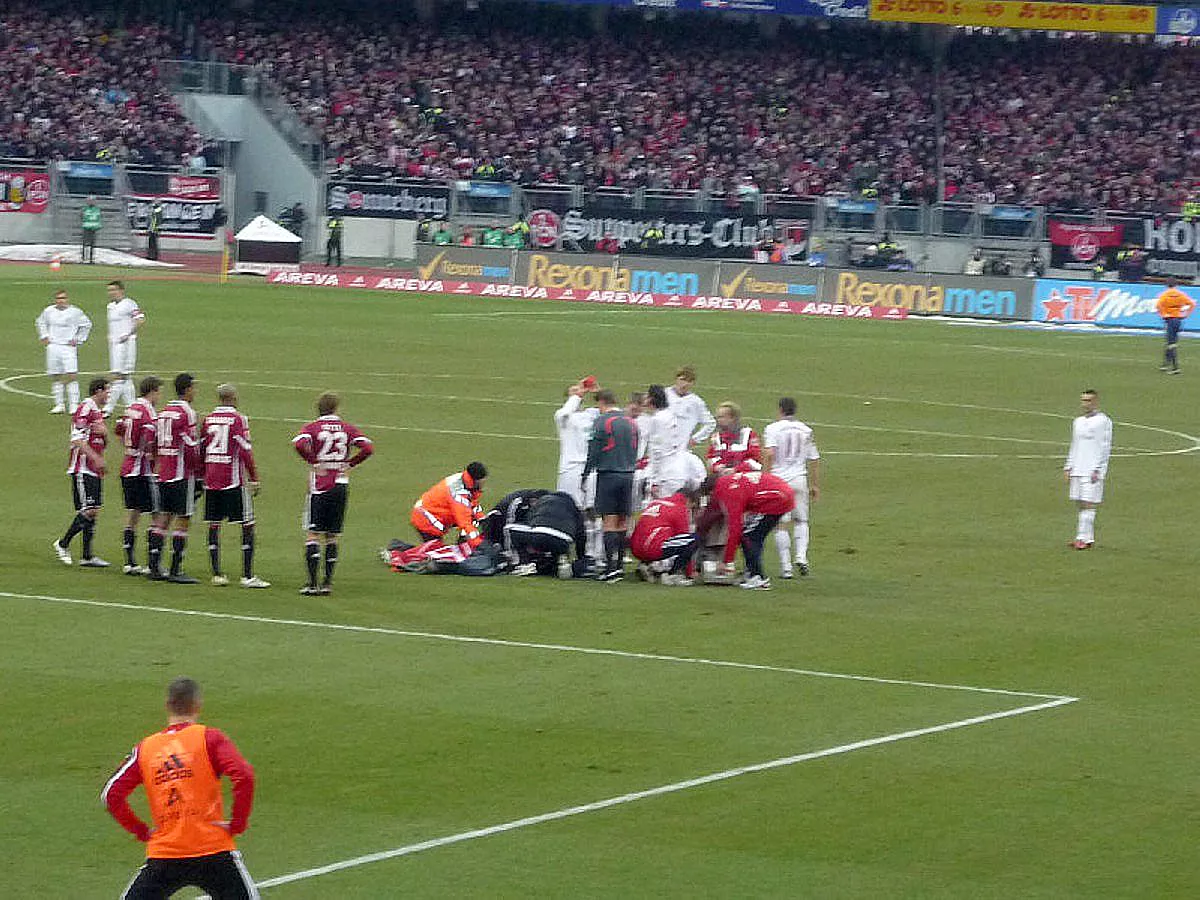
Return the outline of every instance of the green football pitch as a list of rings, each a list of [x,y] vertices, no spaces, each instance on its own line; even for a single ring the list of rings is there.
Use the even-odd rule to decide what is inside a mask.
[[[263,486],[258,502],[258,573],[275,584],[268,592],[167,585],[57,563],[49,546],[71,519],[64,418],[52,415],[33,320],[61,282],[97,325],[80,358],[86,373],[105,367],[103,271],[15,266],[0,271],[0,420],[3,424],[0,670],[0,898],[116,898],[140,862],[142,848],[111,821],[97,800],[100,787],[136,740],[161,726],[164,685],[184,673],[206,687],[204,720],[230,733],[259,774],[255,813],[240,846],[266,897],[290,898],[765,897],[1192,897],[1200,880],[1197,854],[1195,505],[1200,426],[1190,343],[1182,347],[1184,378],[1158,373],[1159,337],[1042,332],[926,321],[869,322],[353,292],[128,275],[129,290],[147,312],[138,372],[197,375],[199,411],[211,409],[215,384],[233,380],[252,423]],[[732,398],[761,431],[780,395],[794,395],[823,452],[823,495],[813,510],[812,574],[765,592],[505,578],[477,579],[391,574],[376,555],[389,538],[411,536],[407,512],[420,490],[475,458],[489,465],[488,499],[520,487],[553,487],[558,449],[551,417],[568,383],[588,373],[623,392],[669,379],[684,362],[699,368],[698,392],[711,406]],[[376,455],[355,473],[334,596],[300,597],[305,470],[289,441],[326,389],[343,395],[343,413],[376,441]],[[1092,552],[1068,550],[1075,522],[1060,471],[1080,390],[1091,386],[1115,422],[1115,449]],[[110,475],[97,541],[99,554],[120,562],[120,487]],[[187,568],[207,576],[203,534],[194,529]]]

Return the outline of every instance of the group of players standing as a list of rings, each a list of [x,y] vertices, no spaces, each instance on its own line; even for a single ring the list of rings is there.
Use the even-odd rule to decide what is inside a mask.
[[[554,416],[560,439],[558,490],[570,495],[586,515],[591,555],[599,561],[597,578],[608,581],[621,580],[626,547],[637,561],[638,578],[682,587],[694,583],[698,575],[719,583],[732,583],[737,550],[741,548],[746,568],[740,587],[765,590],[771,586],[761,564],[766,536],[775,531],[783,578],[808,574],[809,503],[819,496],[819,454],[811,427],[797,419],[794,399],[780,398],[777,419],[765,428],[762,441],[751,427],[742,424],[740,407],[731,401],[720,404],[715,418],[695,390],[696,372],[690,365],[679,369],[671,386],[652,385],[620,407],[614,392],[603,389],[590,377],[570,386],[566,400]],[[709,442],[704,462],[692,451]],[[705,554],[711,547],[719,558],[706,563]],[[594,394],[595,406],[586,407],[587,394]],[[631,530],[632,515],[641,512]]]
[[[195,585],[199,581],[183,572],[183,564],[196,500],[203,494],[208,549],[214,587],[231,584],[221,565],[220,540],[222,522],[240,526],[243,588],[264,589],[271,585],[254,574],[255,526],[253,502],[259,487],[248,418],[237,410],[237,388],[230,383],[216,386],[217,405],[202,421],[193,407],[197,387],[193,375],[184,372],[173,378],[174,399],[160,408],[164,383],[156,375],[142,378],[133,397],[133,373],[136,367],[137,333],[147,317],[118,280],[108,283],[108,331],[111,378],[93,378],[81,403],[77,392],[78,349],[91,332],[91,320],[60,291],[35,322],[55,389],[52,413],[65,413],[64,399],[70,401],[71,429],[68,467],[75,513],[62,537],[52,542],[52,549],[62,564],[73,565],[70,546],[76,535],[81,535],[81,567],[106,568],[111,564],[94,553],[94,535],[102,501],[109,433],[108,419],[123,398],[127,408],[114,427],[124,451],[120,474],[125,511],[122,573],[158,581]],[[306,425],[292,441],[297,452],[310,466],[309,492],[304,515],[306,580],[302,594],[330,594],[346,506],[347,473],[373,453],[373,443],[354,426],[339,419],[337,395],[326,393],[317,399],[318,418]],[[150,516],[145,565],[137,563],[136,536],[142,514]],[[169,565],[162,565],[168,535],[170,539]],[[317,580],[324,550],[324,579]]]
[[[627,551],[636,562],[635,574],[641,580],[676,586],[706,583],[734,584],[737,549],[742,551],[746,568],[738,584],[745,589],[769,589],[761,560],[767,536],[774,531],[783,578],[809,574],[809,504],[819,496],[819,454],[811,427],[797,419],[794,399],[780,398],[777,419],[766,427],[761,443],[754,429],[742,424],[740,407],[731,401],[720,404],[715,417],[694,390],[696,375],[692,367],[682,367],[669,387],[655,384],[631,396],[624,406],[591,375],[568,387],[564,404],[553,415],[561,447],[556,490],[520,489],[503,496],[485,515],[481,503],[487,468],[478,461],[438,482],[416,500],[409,519],[422,544],[394,541],[381,555],[397,571],[487,575],[502,573],[592,577],[607,583],[624,579]],[[703,461],[693,450],[708,443]]]
[[[488,537],[506,549],[518,575],[548,572],[576,544],[574,575],[587,572],[604,581],[621,580],[627,550],[638,562],[638,577],[671,585],[691,585],[698,575],[731,584],[739,546],[746,560],[742,588],[770,588],[761,563],[766,536],[774,530],[783,578],[808,574],[809,503],[819,495],[819,456],[811,427],[796,419],[796,401],[784,397],[761,442],[734,402],[721,403],[715,417],[695,391],[696,372],[683,366],[670,386],[652,385],[623,406],[591,376],[571,385],[554,418],[560,441],[557,491],[515,491],[485,517],[478,506],[487,469],[477,462],[435,484],[413,506],[412,523],[425,542],[455,549],[440,543],[455,526],[468,556]],[[137,334],[146,317],[118,280],[108,283],[108,334],[111,378],[94,378],[82,403],[77,396],[78,346],[88,339],[92,323],[60,290],[36,322],[55,389],[53,413],[65,412],[64,400],[71,402],[70,474],[75,516],[52,548],[62,564],[73,565],[70,544],[81,534],[81,567],[109,567],[93,550],[96,521],[101,508],[109,418],[123,399],[127,408],[114,427],[124,449],[120,474],[125,511],[122,572],[158,581],[196,584],[182,569],[195,502],[203,494],[212,585],[231,584],[221,565],[220,536],[224,521],[240,527],[243,588],[266,588],[270,584],[254,574],[255,524],[253,501],[260,487],[247,417],[237,410],[237,388],[229,383],[216,386],[218,404],[202,421],[193,407],[197,382],[186,372],[173,379],[174,399],[159,408],[165,383],[155,375],[142,378],[134,398]],[[317,417],[294,438],[294,448],[311,467],[305,515],[305,594],[330,594],[346,506],[347,473],[374,452],[371,440],[337,415],[338,396],[324,393],[317,401]],[[137,533],[142,515],[150,516],[145,566],[137,562]],[[709,443],[704,461],[692,450]],[[706,561],[709,548],[720,558]]]

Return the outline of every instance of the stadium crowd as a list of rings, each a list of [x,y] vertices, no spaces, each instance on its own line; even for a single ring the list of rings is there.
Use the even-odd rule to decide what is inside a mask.
[[[944,140],[945,199],[1161,211],[1176,210],[1200,182],[1200,95],[1188,89],[1200,73],[1200,50],[1107,38],[958,35],[947,41],[936,65],[925,34],[868,25],[781,21],[776,34],[765,38],[755,23],[715,22],[711,16],[649,17],[612,12],[602,33],[576,8],[489,6],[482,10],[440,5],[433,25],[407,21],[402,14],[260,3],[250,13],[229,9],[196,24],[199,52],[255,68],[278,85],[303,120],[323,135],[333,171],[431,178],[493,178],[536,184],[692,189],[740,197],[762,193],[863,195],[904,202],[938,200],[938,135]],[[160,25],[140,24],[106,30],[98,18],[51,14],[20,5],[4,17],[0,69],[11,89],[0,100],[0,155],[91,157],[102,151],[138,161],[177,163],[196,150],[197,138],[156,78],[155,60],[182,54],[183,45]]]
[[[0,81],[6,86],[0,97],[0,156],[48,159],[61,158],[86,160],[109,157],[132,162],[173,166],[185,163],[188,155],[200,148],[198,136],[157,76],[157,60],[179,56],[179,44],[161,24],[136,23],[114,30],[96,15],[79,12],[52,12],[38,5],[6,4],[0,15]]]
[[[524,182],[706,190],[716,193],[870,194],[897,201],[936,200],[938,116],[943,116],[947,199],[1044,204],[1061,208],[1177,209],[1200,176],[1200,97],[1186,90],[1200,68],[1200,52],[1110,39],[959,35],[945,47],[944,64],[936,67],[913,33],[872,27],[782,23],[778,36],[764,40],[754,26],[725,22],[716,30],[705,16],[653,21],[613,14],[605,35],[592,33],[584,16],[541,8],[538,16],[516,19],[480,12],[430,26],[305,15],[291,21],[223,18],[206,22],[200,30],[225,59],[264,67],[308,123],[326,136],[331,161],[338,171],[383,171],[411,177],[498,177]]]

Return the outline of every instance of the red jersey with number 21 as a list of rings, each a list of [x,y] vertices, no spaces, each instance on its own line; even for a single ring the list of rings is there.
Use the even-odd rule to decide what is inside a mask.
[[[331,490],[337,483],[348,483],[348,462],[353,448],[371,449],[373,444],[357,427],[342,420],[334,414],[320,418],[304,426],[292,441],[296,449],[311,465],[309,487],[310,493],[321,493]]]

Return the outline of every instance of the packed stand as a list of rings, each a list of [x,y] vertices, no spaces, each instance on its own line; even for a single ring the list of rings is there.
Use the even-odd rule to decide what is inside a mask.
[[[948,196],[992,202],[1035,204],[1058,208],[1175,211],[1200,187],[1200,94],[1192,88],[1200,74],[1200,48],[1166,47],[1101,38],[1054,39],[1033,35],[1016,42],[1005,39],[961,36],[946,51],[946,72],[941,84],[946,140],[945,163]]]
[[[876,28],[827,31],[783,23],[788,37],[764,45],[754,27],[696,17],[675,18],[668,29],[640,18],[612,15],[607,36],[587,34],[587,19],[569,11],[539,6],[537,16],[511,20],[492,10],[437,23],[437,29],[408,22],[352,22],[338,13],[289,20],[290,7],[268,20],[225,17],[205,23],[199,31],[228,61],[261,66],[311,127],[326,135],[328,158],[340,169],[378,169],[414,177],[446,178],[479,175],[539,184],[698,189],[714,192],[794,191],[804,195],[844,191],[875,182],[912,200],[927,196],[936,186],[932,107],[920,63],[908,38]]]
[[[113,159],[160,165],[182,165],[187,155],[199,149],[198,136],[157,77],[157,60],[179,56],[179,48],[164,28],[155,24],[131,24],[123,28],[109,27],[97,17],[64,12],[58,14],[35,6],[6,4],[0,15],[0,81],[6,87],[0,95],[0,156],[51,159]]]

